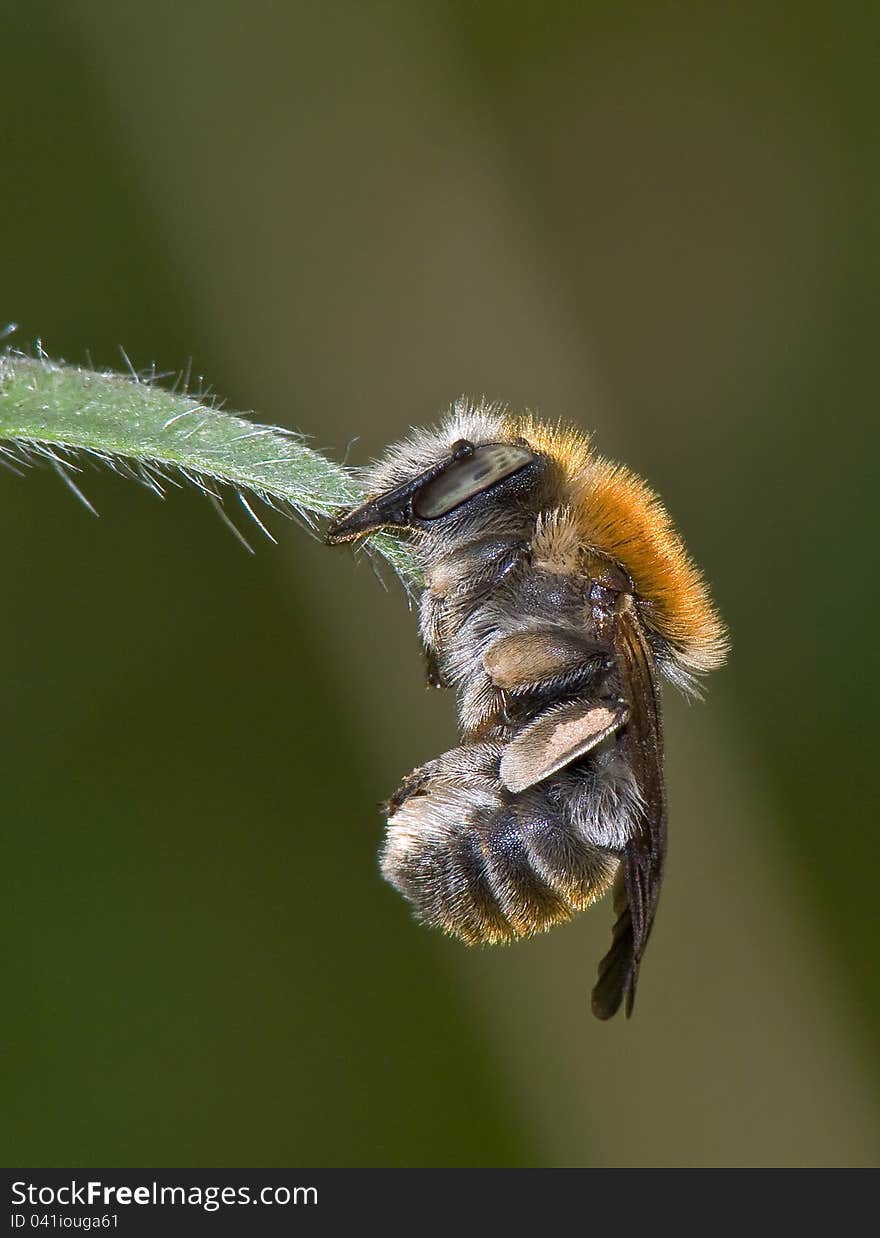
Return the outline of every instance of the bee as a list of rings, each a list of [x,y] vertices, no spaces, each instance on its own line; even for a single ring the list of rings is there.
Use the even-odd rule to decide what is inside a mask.
[[[368,500],[337,517],[327,533],[330,544],[352,542],[378,530],[393,530],[409,540],[424,577],[418,616],[430,684],[455,690],[460,744],[411,773],[388,802],[381,873],[413,906],[417,919],[471,944],[508,942],[546,930],[590,906],[613,886],[614,923],[611,947],[600,962],[591,1007],[599,1019],[632,1012],[639,972],[656,913],[668,846],[660,677],[687,693],[696,693],[698,677],[722,664],[728,649],[726,630],[660,499],[632,472],[593,453],[588,436],[574,428],[459,400],[439,428],[415,431],[362,474]]]

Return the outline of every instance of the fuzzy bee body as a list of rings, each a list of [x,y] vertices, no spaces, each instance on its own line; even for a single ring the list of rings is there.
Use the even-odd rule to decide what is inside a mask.
[[[545,930],[589,906],[614,884],[617,919],[612,947],[601,963],[592,1006],[598,1017],[609,1018],[624,1001],[631,1011],[638,972],[659,896],[667,841],[658,671],[688,690],[697,675],[723,661],[726,637],[701,580],[658,501],[635,476],[594,456],[580,433],[460,402],[438,431],[420,431],[394,448],[364,476],[370,499],[331,526],[330,541],[348,541],[381,527],[405,529],[425,570],[419,624],[432,682],[456,691],[460,745],[412,773],[386,806],[388,826],[381,862],[383,875],[412,903],[418,918],[472,944],[504,942]]]

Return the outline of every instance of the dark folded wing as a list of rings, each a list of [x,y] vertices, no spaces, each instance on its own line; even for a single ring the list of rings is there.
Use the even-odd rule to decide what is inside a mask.
[[[640,964],[648,941],[660,895],[666,850],[667,822],[659,685],[652,653],[631,597],[623,595],[618,604],[615,619],[614,651],[624,699],[629,707],[628,722],[622,736],[644,806],[642,832],[627,844],[615,883],[614,908],[617,915],[611,948],[600,963],[598,979],[592,995],[592,1009],[598,1018],[607,1019],[614,1015],[624,1001],[628,1017],[632,1012]]]

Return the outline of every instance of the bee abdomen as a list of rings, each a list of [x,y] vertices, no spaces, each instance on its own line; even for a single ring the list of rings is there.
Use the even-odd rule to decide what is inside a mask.
[[[537,933],[566,920],[602,895],[613,877],[617,856],[588,842],[576,832],[559,805],[541,788],[515,796],[504,790],[497,778],[497,753],[493,744],[479,747],[484,758],[476,769],[472,755],[465,763],[462,753],[475,751],[460,748],[433,763],[429,782],[405,800],[390,818],[381,863],[383,875],[411,902],[417,918],[471,944],[498,943]],[[462,784],[462,765],[468,765],[468,783]]]

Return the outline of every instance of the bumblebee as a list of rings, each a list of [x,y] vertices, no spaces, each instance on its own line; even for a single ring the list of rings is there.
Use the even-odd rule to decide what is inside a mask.
[[[459,745],[411,773],[386,805],[387,833],[380,861],[383,874],[411,903],[418,919],[470,944],[507,942],[545,930],[591,905],[612,887],[615,919],[611,946],[600,963],[591,1006],[598,1019],[609,1019],[623,1005],[631,1015],[640,967],[658,905],[667,847],[660,678],[694,694],[699,677],[723,663],[727,650],[727,635],[706,587],[658,497],[632,471],[594,455],[588,438],[576,429],[461,400],[438,429],[415,431],[362,474],[368,500],[335,519],[327,534],[330,544],[352,542],[378,530],[396,530],[410,542],[424,575],[419,618],[430,684],[454,689],[458,701]]]

